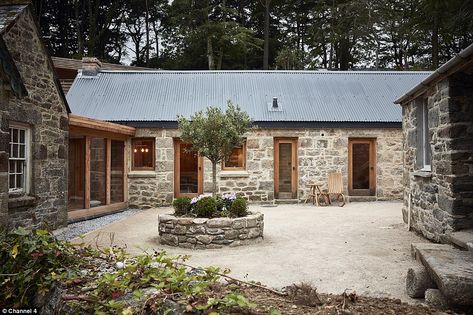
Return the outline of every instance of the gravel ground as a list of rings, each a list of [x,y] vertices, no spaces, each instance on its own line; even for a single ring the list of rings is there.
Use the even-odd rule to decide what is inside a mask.
[[[66,240],[70,240],[74,238],[87,233],[98,229],[113,222],[123,219],[131,215],[133,215],[141,211],[141,209],[126,209],[124,211],[96,218],[70,224],[66,228],[58,229],[54,233],[58,239]]]

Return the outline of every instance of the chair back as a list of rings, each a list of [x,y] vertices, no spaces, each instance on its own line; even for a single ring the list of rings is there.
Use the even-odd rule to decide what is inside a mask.
[[[343,182],[342,175],[339,171],[334,173],[329,173],[328,180],[328,193],[335,194],[339,194],[343,193]]]

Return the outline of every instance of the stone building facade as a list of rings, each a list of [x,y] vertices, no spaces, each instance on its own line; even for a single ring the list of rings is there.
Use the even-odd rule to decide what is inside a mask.
[[[403,215],[405,223],[409,221],[409,211],[411,226],[431,240],[440,241],[451,232],[464,229],[473,228],[473,68],[472,63],[473,45],[460,54],[461,58],[455,58],[442,67],[421,86],[417,86],[397,101],[403,106],[404,170],[403,174],[404,198]],[[425,149],[422,145],[422,135],[425,129]],[[426,157],[428,162],[422,163]],[[423,156],[423,151],[429,153]],[[423,107],[425,112],[421,114]]]
[[[51,229],[67,224],[67,161],[68,107],[64,96],[54,74],[52,63],[46,49],[41,41],[41,37],[30,8],[26,5],[7,5],[5,0],[0,7],[0,16],[2,28],[0,32],[1,37],[25,86],[27,95],[23,97],[3,97],[0,110],[1,120],[1,137],[0,146],[3,175],[10,174],[1,180],[0,193],[3,197],[1,205],[0,216],[2,225],[38,227],[44,223]]]
[[[228,171],[218,168],[217,180],[219,192],[235,192],[253,202],[267,203],[274,201],[274,139],[281,137],[297,138],[298,174],[298,182],[297,197],[298,201],[304,201],[310,189],[305,185],[310,182],[317,182],[326,185],[328,172],[342,171],[345,194],[348,194],[348,147],[349,139],[375,139],[376,149],[376,191],[371,200],[390,200],[402,198],[402,133],[400,128],[368,128],[364,129],[350,128],[302,129],[255,129],[246,136],[246,169],[242,171]],[[177,129],[137,128],[135,138],[155,138],[155,171],[133,171],[129,168],[129,204],[134,206],[147,208],[170,204],[175,196],[174,185],[175,157],[174,140],[180,137]],[[212,183],[211,173],[212,169],[210,160],[204,159],[204,192],[210,192]],[[131,144],[126,147],[131,148]]]

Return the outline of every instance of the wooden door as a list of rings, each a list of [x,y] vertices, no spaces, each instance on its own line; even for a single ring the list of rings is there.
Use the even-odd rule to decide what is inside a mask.
[[[296,199],[297,197],[298,180],[297,171],[298,169],[297,164],[297,138],[274,138],[274,190],[276,199]]]
[[[203,158],[199,156],[195,153],[190,151],[190,145],[176,139],[175,144],[175,155],[174,159],[175,163],[174,182],[174,193],[175,197],[194,197],[203,193]]]
[[[350,195],[359,196],[372,196],[376,194],[376,144],[375,139],[349,139],[349,144],[348,153],[349,157],[348,178],[348,189]]]

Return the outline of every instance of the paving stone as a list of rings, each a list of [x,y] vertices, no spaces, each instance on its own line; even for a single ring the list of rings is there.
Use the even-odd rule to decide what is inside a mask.
[[[452,304],[463,305],[473,305],[473,254],[469,251],[462,251],[443,245],[435,244],[439,246],[416,246],[416,255],[426,268],[439,289],[442,293]]]

